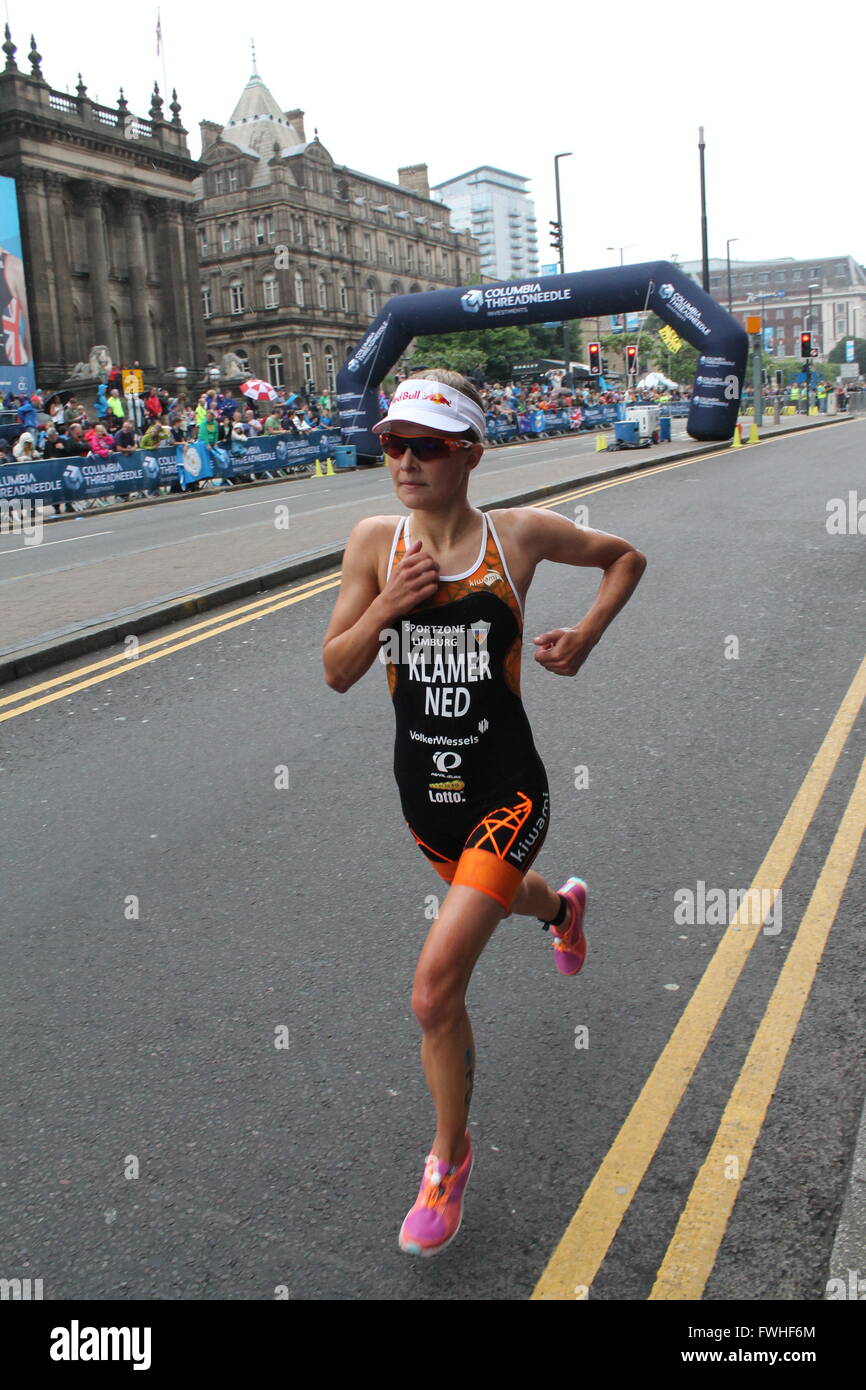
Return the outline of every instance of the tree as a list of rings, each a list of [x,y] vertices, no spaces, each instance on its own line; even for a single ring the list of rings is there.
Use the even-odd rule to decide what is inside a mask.
[[[854,337],[854,359],[859,365],[860,371],[866,370],[866,338]],[[839,341],[829,354],[827,359],[829,363],[844,363],[846,359],[846,344],[848,340],[847,336]]]
[[[416,339],[413,357],[422,367],[445,367],[466,374],[480,362],[488,379],[501,381],[510,379],[513,363],[537,356],[537,349],[527,328],[511,326],[460,333],[420,336]]]

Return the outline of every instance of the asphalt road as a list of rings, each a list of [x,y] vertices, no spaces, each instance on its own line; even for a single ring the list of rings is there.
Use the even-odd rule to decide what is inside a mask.
[[[321,478],[290,478],[262,486],[244,486],[194,493],[164,503],[49,517],[40,544],[31,544],[13,529],[0,530],[0,653],[88,625],[102,618],[187,594],[230,576],[343,543],[357,519],[392,506],[393,489],[385,469],[351,471]],[[477,497],[483,502],[543,483],[569,480],[595,462],[621,464],[625,453],[595,453],[596,435],[584,435],[488,450],[478,475]],[[696,447],[685,433],[685,421],[674,420],[674,443],[638,452],[641,459]]]
[[[547,936],[528,918],[505,921],[482,958],[469,994],[479,1060],[472,1120],[476,1162],[459,1239],[435,1261],[413,1261],[397,1251],[397,1229],[415,1194],[433,1130],[409,1002],[412,971],[440,883],[405,831],[391,774],[391,721],[384,673],[376,667],[345,697],[324,687],[318,653],[335,594],[325,579],[257,606],[224,610],[184,646],[178,626],[137,660],[100,668],[86,660],[4,688],[0,744],[4,797],[0,1240],[9,1276],[43,1277],[45,1297],[270,1300],[283,1285],[292,1299],[528,1299],[720,945],[725,926],[676,921],[685,889],[749,887],[864,659],[863,536],[827,533],[827,502],[862,486],[863,425],[851,424],[688,462],[563,501],[563,514],[587,504],[590,524],[631,538],[650,559],[641,588],[574,681],[549,676],[531,660],[533,634],[580,617],[595,590],[596,575],[547,564],[539,571],[528,602],[523,694],[551,783],[552,825],[537,867],[556,883],[577,871],[590,883],[587,967],[577,980],[556,974]],[[864,1089],[864,947],[866,859],[861,848],[703,1294],[707,1300],[820,1298]],[[866,720],[859,713],[784,884],[780,930],[761,933],[590,1286],[590,1299],[647,1299],[847,806],[866,750]]]

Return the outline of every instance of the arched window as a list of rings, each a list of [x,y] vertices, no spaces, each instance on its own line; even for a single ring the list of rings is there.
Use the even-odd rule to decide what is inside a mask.
[[[416,283],[413,283],[410,288],[410,293],[420,293],[421,289],[420,285]]]
[[[402,295],[403,291],[402,287],[399,281],[395,280],[391,282],[390,291],[391,295]]]
[[[327,285],[324,276],[320,274],[318,278],[318,304],[320,308],[326,310],[328,306]]]
[[[304,307],[305,302],[304,287],[303,279],[300,273],[296,271],[294,277],[295,300],[299,307]]]
[[[370,318],[375,317],[378,311],[377,300],[377,293],[378,287],[376,283],[373,279],[368,279],[366,283],[366,298],[367,312]]]
[[[345,281],[341,279],[339,286],[339,295],[340,309],[344,311],[349,311],[349,292],[348,287]]]
[[[277,308],[279,304],[279,296],[277,276],[272,273],[265,276],[263,280],[263,303],[265,309],[270,309]]]
[[[333,393],[336,391],[336,381],[335,356],[333,347],[327,345],[324,351],[325,377],[326,392]]]
[[[305,342],[302,346],[302,356],[304,380],[304,385],[306,390],[307,383],[313,380],[313,363],[312,350],[310,344]]]
[[[208,320],[212,315],[212,305],[211,292],[209,287],[203,286],[201,289],[202,305],[203,317]]]
[[[243,312],[245,306],[243,282],[239,279],[235,279],[230,284],[230,308],[232,314],[239,314]]]
[[[266,359],[267,364],[268,382],[277,389],[281,389],[285,384],[283,369],[283,356],[279,347],[273,346],[268,350]]]
[[[235,353],[242,365],[245,375],[249,375],[249,357],[245,348],[238,348]]]

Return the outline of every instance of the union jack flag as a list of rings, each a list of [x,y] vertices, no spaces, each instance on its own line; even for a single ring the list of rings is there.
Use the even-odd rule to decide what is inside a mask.
[[[17,299],[12,298],[9,303],[8,309],[2,318],[2,328],[4,335],[5,354],[7,361],[10,365],[23,365],[29,360],[26,345],[26,320],[22,306]]]

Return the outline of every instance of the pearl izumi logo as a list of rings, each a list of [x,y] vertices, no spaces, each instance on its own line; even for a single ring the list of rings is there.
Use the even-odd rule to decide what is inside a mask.
[[[452,772],[462,764],[462,756],[452,751],[442,751],[433,754],[433,762],[437,772],[443,774],[448,772]]]
[[[431,802],[461,803],[465,801],[464,795],[465,783],[460,777],[443,780],[431,780],[428,784],[428,795]],[[441,751],[434,754],[432,760],[438,774],[446,774],[453,771],[462,764],[462,756],[451,751]]]
[[[133,1362],[133,1370],[148,1370],[151,1365],[151,1327],[108,1327],[80,1326],[78,1320],[73,1319],[68,1327],[58,1326],[52,1329],[49,1355],[53,1361],[116,1361]]]

